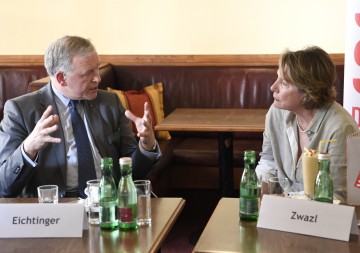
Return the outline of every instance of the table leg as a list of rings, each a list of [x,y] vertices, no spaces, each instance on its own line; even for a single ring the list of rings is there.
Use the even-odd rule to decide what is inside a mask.
[[[219,177],[220,181],[219,184],[222,197],[234,197],[233,176],[233,132],[220,132],[219,135],[219,166],[220,164],[219,173]]]

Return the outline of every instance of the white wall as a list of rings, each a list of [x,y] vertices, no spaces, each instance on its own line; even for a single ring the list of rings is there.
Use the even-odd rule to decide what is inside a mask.
[[[43,54],[49,42],[65,34],[78,35],[91,39],[100,54],[279,54],[286,48],[299,49],[307,45],[317,45],[322,47],[330,53],[344,53],[345,25],[345,9],[346,1],[340,0],[9,0],[0,0],[0,55],[22,55]]]

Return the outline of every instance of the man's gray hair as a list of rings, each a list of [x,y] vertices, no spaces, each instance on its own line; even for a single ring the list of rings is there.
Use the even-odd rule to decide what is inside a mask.
[[[75,36],[65,36],[59,39],[58,39],[51,43],[45,53],[44,59],[45,67],[47,71],[48,75],[54,77],[57,71],[61,71],[65,73],[70,73],[72,70],[72,61],[75,56],[89,56],[96,53],[96,49],[90,41],[81,37]]]

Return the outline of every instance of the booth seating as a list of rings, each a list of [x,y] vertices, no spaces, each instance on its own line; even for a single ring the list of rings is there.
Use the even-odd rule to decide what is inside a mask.
[[[41,78],[47,75],[47,73],[44,66],[0,66],[0,121],[3,117],[3,107],[6,101],[7,100],[24,94],[28,92],[28,86],[31,81]]]
[[[101,78],[100,89],[106,89],[111,88],[118,93],[124,103],[131,107],[132,99],[145,94],[157,111],[155,122],[159,122],[162,116],[166,117],[170,113],[177,108],[261,108],[265,109],[269,108],[273,101],[273,96],[269,88],[277,78],[277,61],[272,64],[259,64],[248,66],[228,63],[219,65],[199,64],[175,64],[169,65],[148,63],[128,65],[115,61],[111,63],[102,65],[100,71]],[[219,189],[218,133],[194,132],[170,132],[157,136],[163,155],[159,161],[151,171],[148,176],[152,182],[156,195],[165,196],[170,189],[184,188],[191,189]],[[233,146],[234,152],[234,186],[236,190],[239,186],[239,182],[243,168],[243,152],[247,149],[255,149],[258,160],[262,145],[262,133],[235,133]],[[344,67],[343,63],[336,66],[338,76],[336,86],[338,92],[337,101],[342,104]],[[41,87],[48,82],[49,78],[44,78],[29,83],[26,92],[31,92]]]

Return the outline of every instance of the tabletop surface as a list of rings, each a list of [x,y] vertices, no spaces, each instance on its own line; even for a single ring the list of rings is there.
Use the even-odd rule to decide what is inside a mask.
[[[248,222],[239,220],[239,198],[222,198],[218,204],[200,237],[195,247],[193,252],[234,252],[255,253],[259,252],[278,253],[285,252],[297,253],[312,252],[340,253],[352,252],[350,253],[360,252],[360,240],[358,235],[350,235],[350,241],[346,242],[292,233],[260,228],[257,229],[256,222]]]
[[[20,253],[24,252],[29,253],[37,253],[62,252],[62,253],[103,252],[158,252],[162,244],[182,210],[185,204],[185,200],[181,198],[151,198],[152,210],[152,225],[149,227],[141,227],[136,231],[125,231],[116,230],[112,231],[100,230],[99,226],[90,225],[88,230],[83,230],[83,238],[0,238],[0,252],[5,253]],[[37,203],[37,199],[24,199],[14,198],[10,199],[4,198],[0,198],[0,214],[1,212],[1,203],[22,203],[33,202]],[[74,199],[60,199],[61,202],[69,202]]]
[[[162,121],[156,125],[155,130],[180,131],[204,131],[227,132],[263,132],[265,127],[265,117],[268,109],[221,109],[199,108],[177,108]]]

